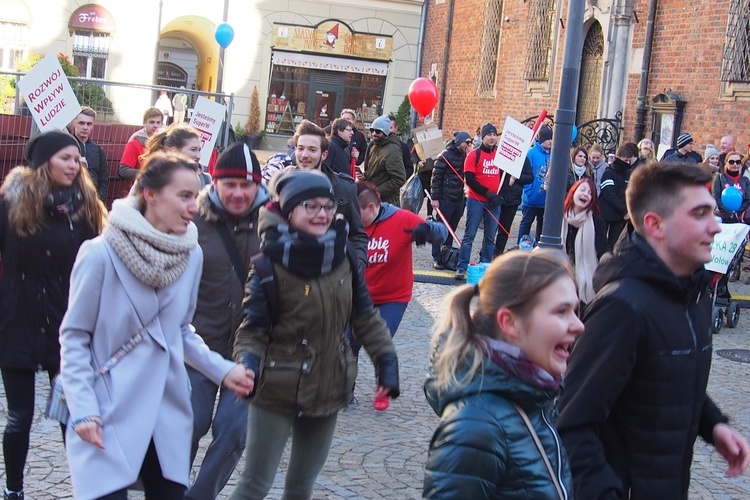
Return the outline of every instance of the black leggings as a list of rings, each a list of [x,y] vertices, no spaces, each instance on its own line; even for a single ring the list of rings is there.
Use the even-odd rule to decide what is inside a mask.
[[[155,447],[154,443],[152,438],[140,471],[140,478],[143,484],[145,492],[145,498],[148,500],[183,500],[187,488],[181,484],[168,480],[164,478]],[[127,500],[128,496],[127,489],[123,489],[118,491],[114,492],[100,498],[100,500]]]
[[[23,491],[24,469],[29,447],[30,431],[34,414],[35,392],[35,377],[37,373],[33,370],[5,368],[1,370],[8,410],[7,421],[3,436],[3,452],[6,470],[6,487],[12,491]],[[54,372],[47,370],[50,381],[55,376]],[[65,427],[61,425],[64,440]]]

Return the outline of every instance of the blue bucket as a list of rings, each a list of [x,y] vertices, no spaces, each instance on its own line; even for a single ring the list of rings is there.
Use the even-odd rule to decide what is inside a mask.
[[[480,263],[478,264],[472,264],[468,266],[467,275],[467,284],[478,284],[481,279],[486,271],[486,270],[490,264],[488,263]]]

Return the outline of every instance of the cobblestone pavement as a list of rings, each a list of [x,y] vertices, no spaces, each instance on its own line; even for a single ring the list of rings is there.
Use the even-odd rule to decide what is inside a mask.
[[[449,286],[417,283],[414,288],[414,295],[395,338],[399,356],[402,394],[385,412],[377,412],[372,407],[374,380],[372,364],[361,356],[359,382],[355,393],[360,404],[340,413],[337,429],[327,463],[318,480],[314,495],[316,499],[386,498],[393,499],[420,498],[424,464],[430,439],[438,420],[425,401],[422,385],[426,372],[431,325],[441,312],[443,297],[454,288]],[[41,417],[48,386],[44,374],[37,377],[37,411],[33,426],[26,475],[26,499],[37,500],[72,498],[68,471],[59,430],[54,423]],[[750,438],[750,365],[727,360],[715,354],[708,392],[742,433]],[[718,454],[699,440],[695,448],[690,498],[723,499],[750,498],[750,472],[738,478],[724,478],[725,464]],[[738,327],[732,330],[725,328],[714,339],[714,349],[750,349],[750,311],[744,310]],[[280,465],[275,484],[268,497],[274,499],[281,497],[288,450]],[[431,262],[429,247],[415,250],[415,268],[428,269]],[[4,427],[6,416],[4,389],[0,383],[0,427]],[[227,498],[237,481],[236,471],[220,498]],[[750,294],[750,286],[732,284],[733,293]],[[0,456],[0,484],[5,485],[5,467]],[[209,441],[204,437],[199,458]],[[143,498],[141,494],[132,493],[130,498]]]

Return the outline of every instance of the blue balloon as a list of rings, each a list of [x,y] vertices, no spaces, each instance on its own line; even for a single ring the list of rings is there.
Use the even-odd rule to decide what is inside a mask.
[[[722,191],[721,200],[723,204],[726,208],[732,212],[736,212],[740,207],[742,205],[743,197],[742,193],[734,186],[728,186]]]
[[[216,40],[222,48],[227,48],[231,43],[234,37],[234,31],[232,27],[227,23],[222,23],[217,26],[215,33],[215,38]]]
[[[575,142],[576,139],[578,135],[578,129],[576,125],[574,124],[573,123],[572,130],[572,136],[571,143]]]

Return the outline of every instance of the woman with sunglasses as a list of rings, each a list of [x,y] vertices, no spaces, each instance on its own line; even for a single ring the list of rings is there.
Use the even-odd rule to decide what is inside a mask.
[[[724,171],[717,174],[714,179],[712,192],[717,204],[717,209],[724,223],[733,223],[742,222],[744,212],[750,207],[750,180],[742,176],[740,171],[742,163],[742,155],[738,152],[731,152],[727,154],[725,161]],[[728,187],[736,187],[742,194],[743,199],[741,205],[738,210],[732,211],[725,206],[722,200],[722,192]]]
[[[249,412],[244,471],[231,499],[263,499],[272,485],[291,431],[292,441],[283,498],[310,498],[317,477],[326,462],[335,429],[338,411],[349,404],[358,368],[346,334],[350,328],[373,360],[377,377],[376,395],[396,398],[399,393],[397,359],[388,329],[373,306],[362,271],[347,251],[347,225],[345,219],[337,217],[332,185],[325,174],[316,170],[288,169],[274,177],[272,188],[279,200],[261,208],[259,219],[262,255],[250,269],[243,306],[244,317],[236,336],[234,353],[257,378]],[[268,265],[273,271],[262,277]]]

